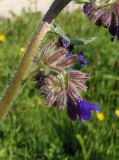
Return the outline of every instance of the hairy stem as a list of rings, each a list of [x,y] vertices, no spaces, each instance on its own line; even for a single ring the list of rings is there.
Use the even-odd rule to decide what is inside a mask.
[[[24,79],[25,76],[33,59],[36,52],[43,39],[47,33],[50,29],[50,27],[53,21],[58,15],[62,10],[71,0],[55,0],[49,9],[42,21],[39,25],[37,30],[29,44],[26,52],[23,58],[22,59],[20,64],[16,72],[4,94],[0,102],[0,117],[4,116],[8,111],[9,109],[9,107],[14,100],[18,92],[21,87],[21,84]]]

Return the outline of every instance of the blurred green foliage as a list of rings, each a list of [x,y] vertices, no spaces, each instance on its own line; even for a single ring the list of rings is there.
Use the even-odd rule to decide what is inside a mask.
[[[80,4],[83,3],[89,3],[91,1],[89,0],[74,0],[75,2]]]
[[[46,108],[38,93],[34,88],[34,84],[29,81],[23,90],[12,106],[11,110],[5,118],[0,121],[0,160],[80,160],[119,160],[119,118],[114,113],[115,109],[119,107],[119,42],[116,41],[112,43],[110,40],[111,38],[107,31],[102,28],[98,28],[93,24],[82,14],[80,10],[78,10],[72,13],[63,13],[57,18],[56,23],[63,27],[66,32],[75,38],[86,38],[96,36],[97,40],[85,48],[81,45],[80,50],[84,50],[85,55],[89,62],[88,66],[81,69],[87,72],[90,72],[92,76],[92,80],[88,83],[89,89],[84,95],[85,99],[98,105],[102,106],[102,111],[105,115],[105,120],[102,122],[98,121],[94,112],[91,122],[73,122],[69,120],[66,111],[61,111],[55,108]],[[28,40],[32,37],[34,30],[38,24],[40,15],[39,13],[29,14],[24,12],[22,16],[13,20],[6,20],[0,21],[0,34],[6,34],[6,40],[0,44],[0,95],[1,95],[8,83],[10,78],[17,67],[21,57],[19,53],[19,48],[27,46]]]

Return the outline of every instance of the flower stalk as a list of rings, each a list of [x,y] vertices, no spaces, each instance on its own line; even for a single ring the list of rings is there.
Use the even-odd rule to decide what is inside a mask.
[[[43,39],[50,29],[51,25],[54,20],[63,9],[71,0],[55,0],[44,17],[42,21],[39,25],[36,32],[33,37],[29,44],[25,54],[21,61],[17,70],[14,75],[2,98],[1,97],[0,106],[0,118],[4,116],[8,111],[10,106],[14,100],[18,92],[21,87],[22,82],[24,79],[25,75],[26,75],[30,65],[34,57],[37,50]]]

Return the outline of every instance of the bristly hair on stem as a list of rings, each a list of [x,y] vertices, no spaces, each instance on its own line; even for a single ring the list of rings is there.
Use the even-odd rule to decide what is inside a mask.
[[[12,80],[9,85],[0,101],[0,117],[2,117],[8,112],[9,108],[10,104],[11,105],[15,98],[18,93],[19,89],[21,88],[21,84],[24,79],[25,76],[34,57],[38,48],[42,41],[45,36],[50,29],[50,27],[53,21],[63,9],[71,0],[55,0],[49,9],[47,13],[43,19],[40,23],[32,39],[29,44],[25,54],[21,61],[15,74],[12,79]]]

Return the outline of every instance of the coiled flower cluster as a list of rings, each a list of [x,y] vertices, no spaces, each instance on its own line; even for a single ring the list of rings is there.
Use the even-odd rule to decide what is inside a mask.
[[[119,0],[91,0],[90,3],[86,3],[83,8],[84,13],[88,15],[89,19],[90,19],[95,22],[96,25],[101,26],[105,26],[103,27],[108,28],[109,31],[112,36],[112,39],[113,41],[116,36],[119,41]]]
[[[69,117],[73,120],[89,120],[91,117],[91,110],[96,111],[100,110],[100,107],[97,106],[93,104],[91,104],[85,101],[81,96],[81,92],[87,90],[86,81],[90,79],[91,78],[90,74],[81,72],[81,71],[73,69],[73,65],[76,63],[79,63],[83,65],[87,64],[87,62],[82,52],[78,55],[74,54],[73,51],[73,45],[70,45],[64,38],[60,38],[58,42],[52,42],[47,45],[40,55],[40,56],[36,61],[37,65],[39,66],[39,70],[35,76],[36,86],[39,92],[45,97],[46,105],[49,107],[53,106],[62,109],[64,109],[66,106]]]

